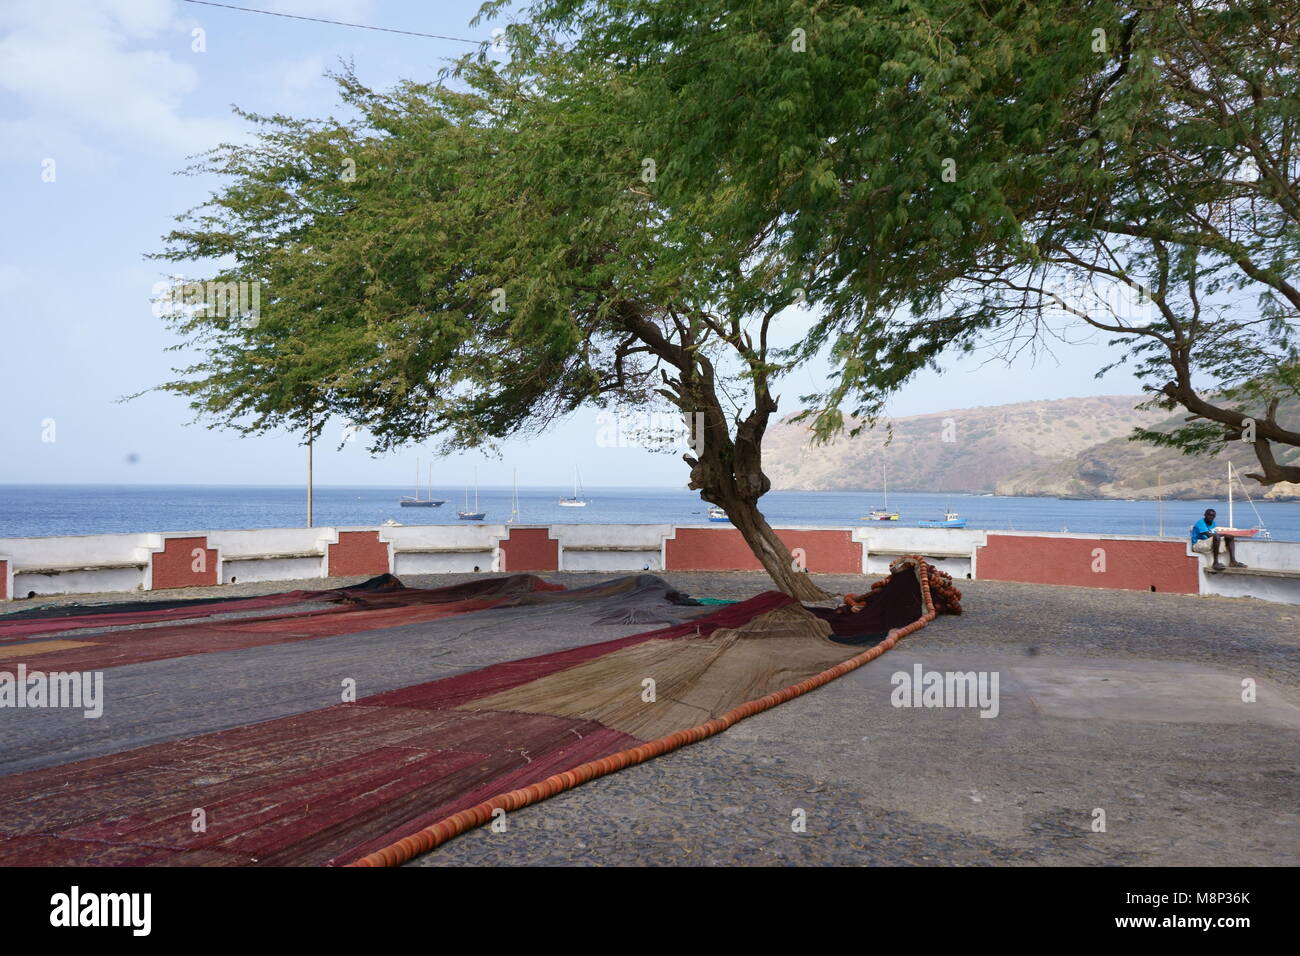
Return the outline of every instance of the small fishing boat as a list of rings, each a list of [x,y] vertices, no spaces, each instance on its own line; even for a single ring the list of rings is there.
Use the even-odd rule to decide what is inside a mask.
[[[715,506],[708,509],[708,521],[718,523],[729,523],[730,519],[724,509]]]
[[[574,473],[574,493],[572,497],[561,497],[558,502],[559,506],[564,507],[585,507],[588,503],[583,496],[581,487],[580,476],[577,468],[575,466]]]
[[[446,499],[433,499],[432,494],[432,464],[430,465],[428,497],[420,498],[420,465],[418,457],[417,464],[415,490],[415,496],[403,496],[398,503],[402,507],[439,507],[446,503]]]
[[[467,486],[465,493],[465,510],[458,512],[458,519],[463,520],[482,521],[485,517],[485,512],[479,510],[479,493],[477,477],[477,470],[475,467],[474,474],[474,511],[469,510],[469,494]]]
[[[917,521],[918,526],[924,528],[964,528],[968,520],[955,513],[950,511],[945,513],[943,520],[924,519]]]

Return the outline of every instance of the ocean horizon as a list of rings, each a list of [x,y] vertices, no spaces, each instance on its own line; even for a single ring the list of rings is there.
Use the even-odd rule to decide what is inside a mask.
[[[301,527],[305,524],[305,487],[298,485],[79,484],[0,484],[0,537],[17,537]],[[915,526],[919,520],[940,518],[949,509],[966,517],[970,529],[1185,536],[1190,526],[1210,504],[1218,510],[1220,523],[1227,525],[1227,499],[1179,500],[1066,499],[963,493],[890,492],[887,504],[901,516],[887,527]],[[519,524],[695,524],[707,522],[707,506],[693,490],[672,487],[596,486],[585,488],[586,508],[559,507],[558,498],[572,494],[572,486],[519,487]],[[461,524],[455,513],[466,504],[466,490],[460,487],[436,488],[433,494],[447,503],[437,508],[401,508],[398,501],[413,489],[391,485],[317,485],[314,492],[314,524],[320,526],[372,526],[392,520],[404,525]],[[778,526],[869,526],[861,517],[886,501],[877,491],[772,491],[758,503],[770,524]],[[1300,503],[1236,501],[1235,525],[1248,528],[1263,525],[1276,541],[1300,541]],[[513,490],[510,486],[479,485],[477,508],[486,512],[485,523],[501,523],[511,516]],[[468,491],[468,505],[475,505],[473,489]]]

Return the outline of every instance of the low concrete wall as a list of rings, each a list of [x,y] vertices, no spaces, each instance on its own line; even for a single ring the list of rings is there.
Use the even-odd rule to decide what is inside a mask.
[[[219,574],[220,562],[217,550],[209,547],[206,533],[181,535],[164,535],[161,547],[151,549],[151,569],[148,587],[152,590],[212,586],[220,582]]]
[[[972,578],[976,576],[976,551],[986,541],[986,532],[972,529],[923,529],[892,526],[892,523],[879,523],[853,529],[853,539],[862,543],[864,551],[863,572],[871,574],[888,574],[890,563],[903,554],[918,554],[926,558],[933,565],[957,578]]]
[[[1025,532],[990,533],[983,546],[978,549],[976,558],[978,578],[1044,584],[1196,594],[1200,589],[1197,558],[1189,553],[1188,541],[1121,535],[1041,534]]]
[[[1200,560],[1200,593],[1231,597],[1252,597],[1277,603],[1300,604],[1300,543],[1247,539],[1241,539],[1236,542],[1237,559],[1249,566],[1245,572],[1212,573],[1208,571],[1213,559],[1208,556],[1197,556]],[[1298,576],[1289,578],[1252,573],[1261,570],[1289,572]]]
[[[389,543],[393,556],[393,573],[399,577],[404,574],[469,573],[492,570],[501,538],[507,534],[505,525],[472,523],[463,525],[405,526],[387,526],[379,528],[381,539]]]
[[[550,533],[550,528],[546,526],[532,527],[512,526],[507,536],[500,540],[495,569],[500,571],[521,572],[554,571],[560,568],[560,544]]]
[[[86,571],[65,571],[56,573],[20,572],[13,574],[12,588],[14,597],[21,598],[37,595],[74,594],[144,590],[145,568],[98,569]]]
[[[673,534],[665,542],[665,570],[730,570],[751,571],[762,570],[762,566],[749,548],[738,530],[729,526],[715,524],[702,526],[676,526]],[[775,528],[776,533],[794,556],[808,572],[848,574],[863,573],[862,544],[853,540],[852,528],[805,528],[787,529]]]
[[[592,525],[555,526],[550,531],[560,544],[560,569],[567,571],[599,571],[620,572],[661,571],[665,568],[664,559],[665,541],[674,534],[673,526],[665,524],[631,525]]]
[[[100,591],[124,591],[145,589],[150,586],[151,550],[161,545],[161,535],[143,533],[123,534],[0,539],[0,557],[5,561],[3,591],[3,599],[22,598],[33,592],[37,594],[86,593]]]
[[[479,571],[598,571],[602,572],[756,570],[761,568],[736,529],[726,525],[568,525],[538,526],[462,524],[450,525],[236,530],[0,539],[0,601],[49,594],[162,589],[236,582],[289,580],[337,575],[464,573]],[[852,527],[776,529],[784,542],[810,572],[882,575],[900,554],[920,554],[955,577],[1256,598],[1300,605],[1300,578],[1254,573],[1263,568],[1300,575],[1300,543],[1241,540],[1238,554],[1251,571],[1210,575],[1182,538],[912,528],[868,525]]]

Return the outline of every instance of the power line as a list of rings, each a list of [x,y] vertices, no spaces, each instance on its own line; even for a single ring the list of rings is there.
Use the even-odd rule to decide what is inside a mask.
[[[185,2],[240,11],[327,24],[426,38],[440,39],[479,45],[484,41],[473,40],[464,38],[410,31],[352,23],[238,6],[206,0],[182,0]]]

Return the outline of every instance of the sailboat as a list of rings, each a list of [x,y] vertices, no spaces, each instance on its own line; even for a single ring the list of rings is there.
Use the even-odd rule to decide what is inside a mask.
[[[469,507],[468,486],[465,492],[465,509],[457,513],[460,520],[467,520],[482,521],[485,517],[485,512],[479,510],[479,496],[477,474],[477,467],[474,470],[474,510],[470,512]]]
[[[1239,529],[1234,526],[1234,511],[1233,488],[1234,473],[1232,463],[1228,462],[1228,521],[1227,526],[1215,526],[1214,530],[1216,534],[1238,537],[1252,537],[1259,535],[1263,538],[1272,537],[1267,529],[1263,528],[1261,519],[1253,501],[1243,485],[1242,490],[1255,513],[1256,521],[1256,527],[1249,529]]]
[[[402,507],[438,507],[446,503],[445,499],[433,499],[432,494],[432,472],[434,467],[430,464],[428,498],[420,498],[420,463],[417,457],[415,496],[403,496],[398,503]]]
[[[508,524],[514,524],[518,523],[520,514],[519,510],[517,480],[517,470],[512,470],[512,482],[513,486],[512,503],[512,509],[509,517],[505,523]]]
[[[563,507],[586,507],[588,502],[583,498],[582,493],[579,472],[575,466],[574,473],[574,493],[572,497],[561,497],[557,503]]]
[[[887,466],[882,455],[882,478],[884,506],[875,508],[867,515],[863,516],[861,520],[884,521],[896,521],[900,520],[899,512],[888,510],[887,483]]]

